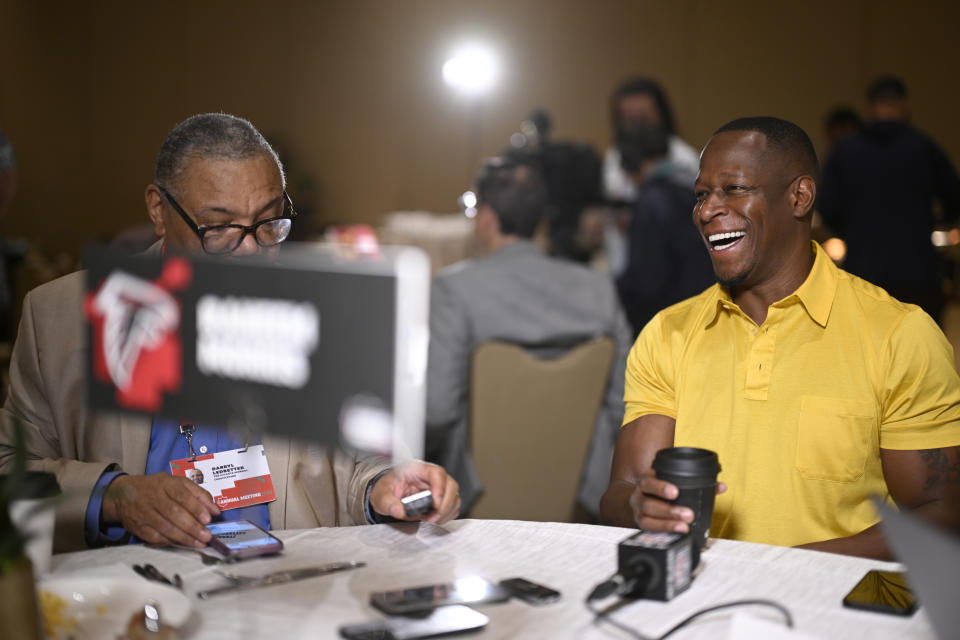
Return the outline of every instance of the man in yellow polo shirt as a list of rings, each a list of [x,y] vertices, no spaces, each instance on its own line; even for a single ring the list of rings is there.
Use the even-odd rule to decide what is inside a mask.
[[[627,360],[624,425],[617,443],[610,485],[600,506],[603,518],[613,524],[663,531],[687,531],[693,513],[667,503],[678,489],[655,478],[650,466],[657,451],[669,446],[697,446],[717,451],[723,468],[711,533],[715,536],[882,558],[890,555],[869,496],[876,494],[943,526],[960,531],[960,381],[955,370],[952,349],[934,322],[920,308],[894,300],[881,289],[837,268],[810,237],[810,218],[816,197],[817,157],[808,137],[798,126],[772,117],[739,118],[716,131],[702,153],[693,217],[709,251],[718,283],[699,295],[661,311],[641,332]]]

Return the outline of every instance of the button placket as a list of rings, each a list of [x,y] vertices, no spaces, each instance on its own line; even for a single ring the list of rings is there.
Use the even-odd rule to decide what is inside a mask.
[[[772,373],[772,365],[776,340],[776,320],[772,308],[763,327],[755,328],[747,367],[745,387],[745,397],[749,399],[766,400]]]

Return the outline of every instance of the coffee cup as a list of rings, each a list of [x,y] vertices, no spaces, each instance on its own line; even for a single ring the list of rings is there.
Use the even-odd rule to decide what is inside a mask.
[[[712,519],[717,485],[717,476],[721,469],[717,454],[711,450],[689,447],[675,447],[660,450],[656,455],[652,466],[657,478],[675,485],[679,491],[678,497],[670,503],[690,508],[695,515],[690,527],[690,533],[695,549],[695,563],[699,561],[699,553],[706,544]]]
[[[0,477],[0,485],[9,502],[9,519],[26,540],[25,551],[32,564],[35,576],[41,576],[49,572],[51,564],[54,532],[54,501],[61,492],[55,474],[38,471],[27,471]]]

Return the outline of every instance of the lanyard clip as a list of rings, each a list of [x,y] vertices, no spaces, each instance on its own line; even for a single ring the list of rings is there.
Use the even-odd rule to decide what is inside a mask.
[[[249,447],[251,432],[248,428],[245,435],[243,448],[239,450],[239,453],[246,453]]]
[[[192,460],[196,460],[196,453],[193,444],[193,435],[196,430],[196,425],[189,423],[181,423],[179,426],[180,432],[187,440],[190,458]]]

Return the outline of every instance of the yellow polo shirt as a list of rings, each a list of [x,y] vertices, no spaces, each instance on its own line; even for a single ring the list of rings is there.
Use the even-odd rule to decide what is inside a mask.
[[[879,456],[879,449],[915,450],[960,445],[960,381],[954,367],[953,350],[933,320],[917,306],[899,302],[879,288],[837,268],[815,242],[816,260],[809,276],[796,292],[770,306],[766,321],[758,327],[719,285],[660,312],[642,331],[627,358],[624,425],[646,414],[660,414],[676,419],[675,445],[700,447],[717,451],[728,491],[718,496],[711,531],[713,536],[781,545],[794,545],[856,534],[879,520],[868,498],[873,493],[889,499]]]

